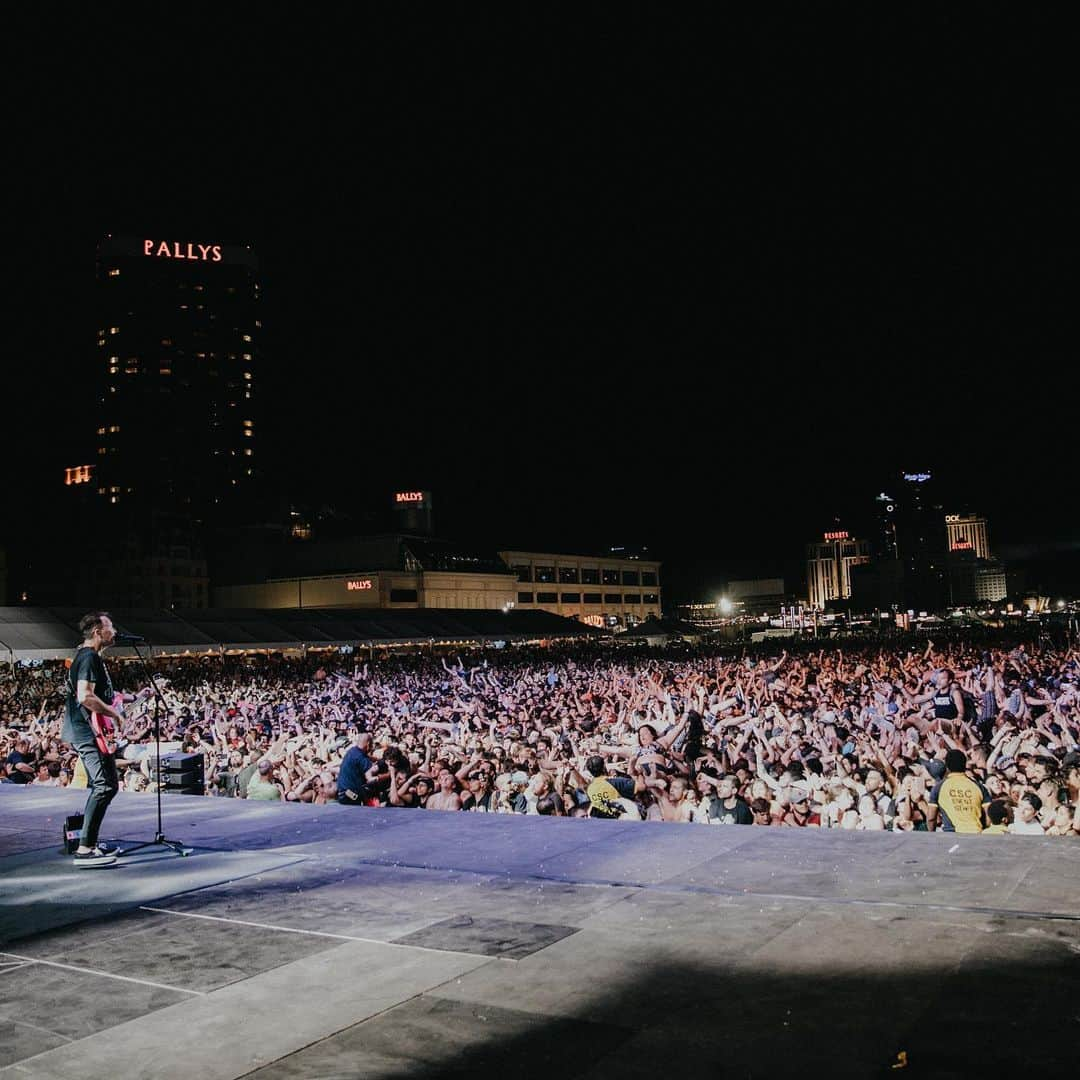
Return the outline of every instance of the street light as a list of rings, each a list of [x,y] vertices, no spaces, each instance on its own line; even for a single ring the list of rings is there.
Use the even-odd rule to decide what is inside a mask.
[[[717,604],[722,615],[731,615],[733,608],[733,603],[728,597],[722,597]]]

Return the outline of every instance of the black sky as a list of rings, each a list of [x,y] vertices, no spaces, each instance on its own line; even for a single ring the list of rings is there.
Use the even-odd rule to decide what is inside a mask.
[[[11,445],[31,448],[9,459],[13,525],[80,446],[94,358],[90,295],[95,241],[107,231],[253,244],[264,264],[264,451],[297,500],[379,508],[395,487],[434,489],[440,531],[502,543],[569,548],[648,543],[669,566],[668,580],[709,589],[727,577],[797,571],[804,544],[837,515],[847,522],[905,466],[931,467],[956,499],[988,515],[995,548],[1018,554],[1080,544],[1075,314],[1075,85],[1054,55],[1057,26],[941,15],[854,25],[637,21],[571,31],[562,20],[519,15],[515,25],[304,27],[173,26],[169,62],[149,62],[141,29],[102,33],[90,51],[67,32],[60,62],[53,27],[31,34],[14,141],[18,148],[10,215],[7,298],[15,328],[7,375]]]

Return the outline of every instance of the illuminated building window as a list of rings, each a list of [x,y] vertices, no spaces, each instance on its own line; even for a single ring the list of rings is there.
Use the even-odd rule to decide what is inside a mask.
[[[160,375],[171,375],[171,368],[164,367],[160,368]]]
[[[247,380],[251,380],[252,378],[252,373],[250,372],[244,372],[244,379]]]
[[[98,436],[99,435],[103,435],[107,432],[105,427],[100,427],[97,431]]]
[[[255,323],[255,327],[257,328],[261,328],[262,326],[261,321],[256,319]]]
[[[113,268],[108,271],[108,276],[113,277],[119,276],[120,272],[119,268]]]
[[[253,449],[251,448],[246,448],[244,451],[244,455],[247,456],[253,456]]]
[[[107,450],[105,447],[98,447],[97,452],[100,456],[106,454]]]
[[[253,470],[252,468],[248,468],[245,473],[249,476],[253,475]]]
[[[246,437],[253,437],[253,432],[249,429],[245,429],[242,434]]]
[[[110,497],[110,502],[115,505],[118,501],[118,497],[114,495]]]
[[[251,361],[253,358],[252,354],[243,354],[243,359],[247,361]]]
[[[241,339],[247,342],[251,342],[253,337],[249,334],[244,334]]]
[[[197,284],[193,286],[194,291],[204,291],[204,286],[201,284]]]
[[[246,391],[244,396],[246,400],[250,400],[252,397],[252,395],[250,391]]]
[[[118,433],[121,429],[119,425],[113,425],[108,428],[110,433]]]
[[[109,328],[109,334],[117,334],[121,328],[113,326]]]
[[[161,345],[167,347],[172,346],[173,343],[171,339],[166,338],[161,340]]]
[[[243,421],[243,425],[245,428],[249,428],[253,427],[253,421],[248,419]]]

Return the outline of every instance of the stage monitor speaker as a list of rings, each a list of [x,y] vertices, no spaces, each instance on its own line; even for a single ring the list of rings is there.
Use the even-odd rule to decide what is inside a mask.
[[[68,816],[64,819],[63,834],[63,852],[70,855],[75,853],[79,847],[85,817],[81,813]]]

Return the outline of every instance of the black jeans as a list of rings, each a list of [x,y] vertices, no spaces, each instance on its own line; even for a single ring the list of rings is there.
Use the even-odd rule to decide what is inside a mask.
[[[91,848],[96,845],[101,824],[108,806],[119,789],[118,775],[113,754],[103,754],[98,747],[91,731],[88,727],[86,732],[79,732],[72,743],[79,755],[87,774],[89,792],[84,811],[84,823],[81,840],[83,845]]]

